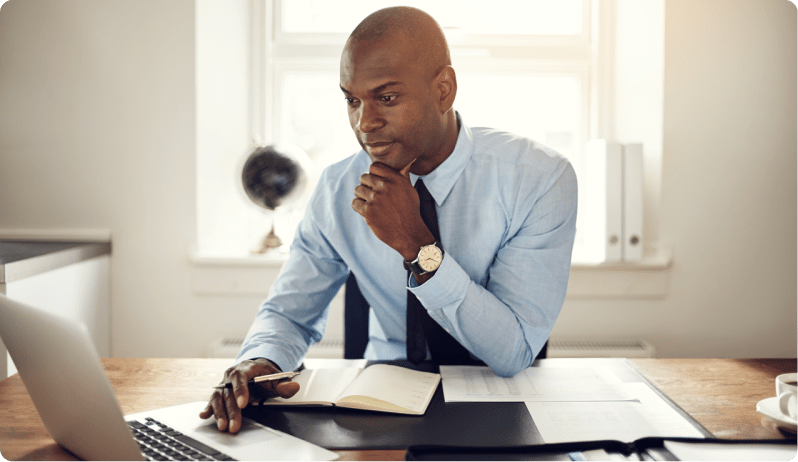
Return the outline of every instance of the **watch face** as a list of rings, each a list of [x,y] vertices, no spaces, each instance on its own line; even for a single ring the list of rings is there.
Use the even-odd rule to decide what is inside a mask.
[[[442,261],[442,253],[440,249],[434,245],[427,245],[429,246],[422,247],[418,255],[418,264],[424,271],[428,272],[437,270]]]

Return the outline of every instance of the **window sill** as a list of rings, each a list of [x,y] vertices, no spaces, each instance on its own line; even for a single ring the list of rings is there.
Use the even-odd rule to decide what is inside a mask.
[[[191,262],[194,267],[231,267],[250,268],[254,267],[269,268],[281,268],[283,264],[287,261],[288,253],[277,252],[266,254],[232,254],[228,255],[214,254],[207,254],[195,250],[191,250],[189,256]]]
[[[572,262],[571,271],[567,295],[567,299],[614,298],[628,299],[645,298],[664,298],[668,292],[670,268],[672,264],[672,256],[670,250],[659,250],[645,256],[640,262],[609,262],[593,263],[576,261]],[[202,295],[235,295],[266,296],[269,290],[270,282],[274,280],[288,257],[288,253],[277,253],[264,255],[211,255],[192,250],[189,255],[192,266],[192,286],[195,293]]]
[[[642,260],[633,262],[610,262],[592,263],[576,261],[572,261],[567,298],[571,299],[590,298],[663,298],[667,296],[669,284],[670,268],[672,264],[672,255],[670,249],[657,249],[656,251],[646,254]]]

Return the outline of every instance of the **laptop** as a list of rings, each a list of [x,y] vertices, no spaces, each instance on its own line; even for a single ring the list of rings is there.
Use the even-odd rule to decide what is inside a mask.
[[[335,460],[338,454],[292,436],[264,426],[249,419],[245,419],[237,435],[219,432],[214,419],[203,420],[197,416],[207,403],[196,402],[123,416],[102,364],[85,325],[12,300],[0,294],[0,335],[46,428],[56,442],[80,458],[86,460]]]

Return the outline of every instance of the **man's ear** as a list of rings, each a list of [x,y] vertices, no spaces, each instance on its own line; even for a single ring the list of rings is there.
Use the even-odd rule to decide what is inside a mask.
[[[451,109],[453,105],[457,91],[457,84],[455,71],[451,65],[447,65],[441,70],[436,78],[436,82],[439,93],[439,102],[438,102],[441,114],[445,113]]]

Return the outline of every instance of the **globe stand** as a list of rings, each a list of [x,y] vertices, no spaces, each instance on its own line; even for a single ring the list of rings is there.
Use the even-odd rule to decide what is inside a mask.
[[[251,251],[254,254],[264,254],[269,253],[281,247],[282,243],[281,239],[277,236],[275,231],[273,223],[270,232],[265,236],[261,242],[260,248]]]

